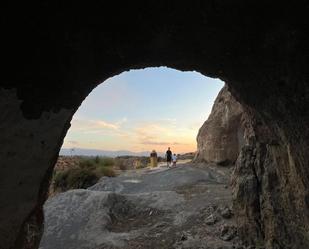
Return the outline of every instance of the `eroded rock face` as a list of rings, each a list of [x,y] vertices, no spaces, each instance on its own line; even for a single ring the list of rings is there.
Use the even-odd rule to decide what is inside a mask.
[[[308,247],[309,243],[308,234],[308,205],[306,200],[308,197],[308,192],[303,181],[296,180],[301,178],[299,174],[299,165],[292,154],[290,145],[287,140],[283,137],[278,136],[278,133],[274,133],[258,115],[252,116],[253,113],[248,117],[252,125],[248,130],[247,144],[242,149],[236,163],[232,178],[234,207],[234,211],[238,220],[238,225],[239,235],[245,240],[247,244],[263,245],[267,248],[300,248],[304,249]]]
[[[244,132],[243,115],[244,111],[241,105],[230,93],[227,86],[224,86],[218,95],[214,103],[211,113],[206,121],[200,129],[197,136],[197,153],[194,161],[202,161],[216,163],[222,165],[234,164],[244,143]]]
[[[248,245],[262,245],[268,248],[306,248],[309,242],[306,234],[308,222],[300,222],[307,219],[307,207],[301,200],[306,200],[307,193],[302,182],[297,182],[297,172],[291,169],[296,165],[291,155],[290,146],[284,137],[251,108],[240,104],[231,94],[225,86],[220,92],[214,104],[211,114],[200,130],[197,138],[198,144],[198,153],[195,161],[201,160],[217,163],[236,160],[235,167],[232,178],[234,209],[238,223],[238,233]],[[290,186],[289,182],[293,182],[294,187]],[[302,210],[300,214],[294,210]]]
[[[15,240],[19,233],[20,239],[15,243],[23,248],[32,248],[38,246],[38,240],[41,236],[43,219],[42,206],[45,200],[46,187],[50,184],[48,175],[51,173],[59,151],[59,146],[63,143],[54,137],[62,137],[68,127],[74,111],[70,110],[63,110],[58,113],[44,112],[39,120],[29,120],[24,118],[20,109],[20,100],[17,98],[16,93],[13,89],[7,90],[0,89],[0,110],[1,108],[0,143],[1,147],[0,154],[1,162],[0,181],[1,185],[0,192],[1,199],[0,226],[0,242],[1,248],[11,243],[12,238]]]
[[[20,6],[13,2],[4,6],[1,18],[2,37],[1,42],[1,57],[3,62],[0,86],[1,91],[0,174],[0,211],[1,215],[0,234],[1,248],[25,248],[26,225],[41,208],[48,181],[71,116],[92,89],[107,78],[129,69],[163,65],[182,70],[195,70],[212,77],[217,77],[225,81],[233,95],[242,105],[247,106],[254,117],[258,116],[260,120],[253,125],[254,136],[240,160],[235,173],[235,197],[240,206],[237,214],[246,226],[254,228],[258,227],[260,232],[246,234],[247,239],[256,240],[257,235],[267,240],[267,248],[309,248],[308,237],[309,211],[309,99],[308,6],[307,1],[283,2],[235,0],[237,1],[180,1],[174,2],[158,1],[132,2],[104,1],[104,5],[65,2],[57,6],[52,0],[38,3],[23,2]],[[266,127],[270,135],[261,135],[260,127]],[[14,90],[14,97],[4,92]],[[39,141],[45,141],[44,147]]]

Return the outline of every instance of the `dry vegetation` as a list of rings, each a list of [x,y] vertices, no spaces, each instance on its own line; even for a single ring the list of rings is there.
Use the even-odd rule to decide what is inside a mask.
[[[83,189],[87,188],[95,184],[102,176],[112,177],[117,176],[114,169],[115,165],[115,161],[113,158],[103,157],[59,157],[57,164],[55,168],[52,180],[50,192],[53,193],[63,192],[72,189],[82,188]]]
[[[124,170],[141,169],[149,166],[150,161],[148,157],[124,156],[120,156],[115,158],[107,157],[103,157],[95,156],[97,157],[75,156],[59,156],[57,163],[54,170],[53,176],[51,182],[50,191],[50,195],[52,195],[72,189],[85,189],[97,183],[100,178],[104,176],[111,177],[116,176],[117,172]],[[166,160],[161,157],[158,157],[158,163]]]
[[[111,177],[117,176],[116,175],[117,170],[139,169],[147,167],[149,164],[149,157],[142,157],[122,156],[114,158],[108,157],[103,157],[95,156],[97,157],[75,156],[72,157],[68,156],[59,156],[57,163],[54,170],[53,176],[51,182],[50,191],[50,195],[52,195],[72,189],[85,189],[97,183],[100,178],[104,176]]]

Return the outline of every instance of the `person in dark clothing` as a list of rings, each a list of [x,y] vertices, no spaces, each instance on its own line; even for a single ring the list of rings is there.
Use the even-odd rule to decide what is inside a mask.
[[[168,150],[166,152],[166,156],[167,166],[169,167],[171,163],[172,159],[172,150],[171,152],[170,147],[168,147]]]

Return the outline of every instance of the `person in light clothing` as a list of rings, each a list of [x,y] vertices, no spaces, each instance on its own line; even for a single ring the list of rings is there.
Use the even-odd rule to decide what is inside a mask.
[[[175,167],[176,165],[177,159],[177,155],[175,154],[173,154],[172,157],[173,166]]]

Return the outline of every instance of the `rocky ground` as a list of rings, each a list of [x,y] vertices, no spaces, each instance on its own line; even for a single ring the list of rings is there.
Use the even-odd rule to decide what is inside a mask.
[[[111,178],[104,177],[95,185],[86,190],[72,190],[55,196],[47,201],[44,208],[45,212],[45,231],[39,249],[113,249],[164,248],[219,249],[241,248],[236,231],[235,222],[231,208],[231,191],[228,185],[231,169],[202,164],[183,164],[173,168],[160,167],[155,169],[146,169],[126,171],[117,177]]]

